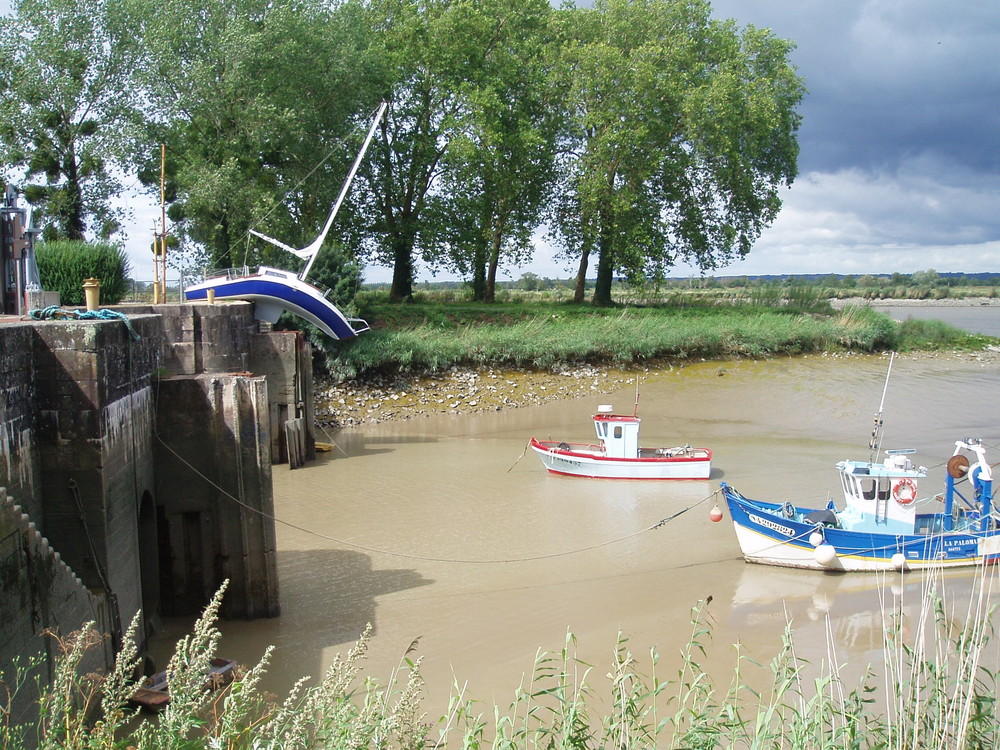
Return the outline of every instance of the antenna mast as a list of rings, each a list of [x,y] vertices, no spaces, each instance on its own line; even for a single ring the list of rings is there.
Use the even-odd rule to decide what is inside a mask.
[[[869,463],[873,463],[876,455],[880,449],[881,441],[881,430],[883,423],[882,416],[890,375],[895,354],[894,351],[891,355],[878,412],[874,418],[874,424],[871,438],[869,446],[870,450]]]

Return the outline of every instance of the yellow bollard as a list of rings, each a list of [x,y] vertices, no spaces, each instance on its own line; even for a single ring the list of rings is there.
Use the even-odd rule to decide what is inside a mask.
[[[88,311],[94,311],[98,309],[100,305],[100,283],[99,279],[93,278],[84,279],[83,286],[86,303],[86,307]]]
[[[211,288],[207,290],[207,300],[209,304],[214,304],[215,298],[215,290]]]

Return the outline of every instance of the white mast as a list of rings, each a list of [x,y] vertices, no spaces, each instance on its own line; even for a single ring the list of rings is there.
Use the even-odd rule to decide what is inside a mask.
[[[360,151],[356,158],[338,197],[319,236],[311,243],[304,248],[296,249],[286,244],[251,229],[251,233],[299,257],[307,260],[307,264],[298,277],[304,281],[310,270],[315,258],[325,239],[331,227],[335,217],[348,191],[350,186],[384,113],[387,108],[387,102],[382,102],[376,114]]]

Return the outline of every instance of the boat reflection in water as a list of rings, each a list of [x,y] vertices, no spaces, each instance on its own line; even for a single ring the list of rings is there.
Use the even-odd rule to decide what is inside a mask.
[[[771,631],[777,639],[787,626],[791,629],[796,658],[815,666],[835,664],[838,669],[847,664],[848,676],[859,680],[871,666],[877,672],[897,660],[899,644],[914,646],[919,633],[930,639],[952,638],[972,623],[986,623],[991,593],[998,590],[996,566],[985,566],[975,570],[929,570],[909,573],[889,572],[863,576],[840,573],[817,574],[809,571],[745,565],[735,591],[728,624],[736,633]],[[939,604],[948,632],[942,632],[935,625],[935,613]]]

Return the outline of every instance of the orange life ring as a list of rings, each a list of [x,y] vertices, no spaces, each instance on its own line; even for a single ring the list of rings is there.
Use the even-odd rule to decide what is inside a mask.
[[[916,497],[916,485],[912,479],[908,478],[903,478],[893,487],[893,498],[901,505],[906,506],[912,503]]]

